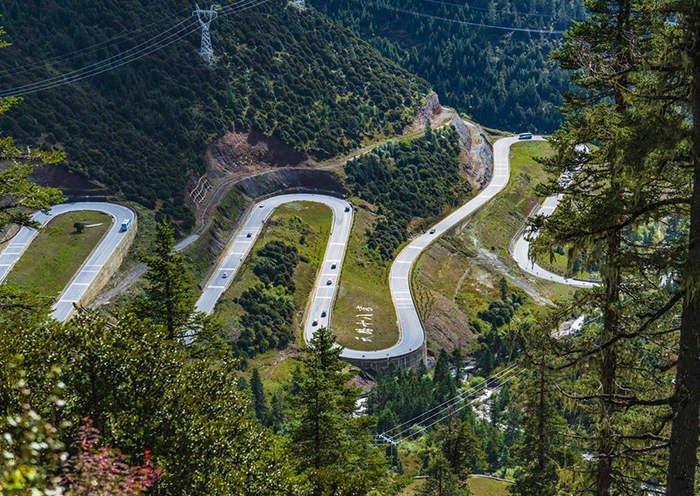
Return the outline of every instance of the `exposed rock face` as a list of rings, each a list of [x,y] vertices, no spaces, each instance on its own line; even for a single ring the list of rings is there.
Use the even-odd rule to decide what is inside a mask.
[[[438,95],[432,92],[428,97],[422,107],[418,111],[411,126],[416,128],[423,127],[427,121],[432,119],[441,113],[442,109]]]
[[[305,153],[297,151],[286,145],[276,138],[253,131],[246,133],[228,133],[208,147],[206,157],[209,172],[215,175],[227,175],[240,169],[259,165],[277,167],[295,166],[301,164],[308,158]]]
[[[460,137],[460,141],[466,154],[466,161],[465,173],[471,180],[480,189],[484,188],[488,183],[492,175],[493,163],[493,148],[491,144],[483,131],[478,125],[464,121],[456,112],[450,124],[454,127]]]

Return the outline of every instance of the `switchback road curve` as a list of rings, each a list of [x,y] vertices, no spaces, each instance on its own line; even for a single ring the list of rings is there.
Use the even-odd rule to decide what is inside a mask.
[[[298,195],[283,195],[264,200],[253,208],[241,227],[236,233],[206,284],[203,292],[196,305],[197,310],[211,314],[218,299],[226,290],[254,244],[263,226],[264,221],[279,205],[294,201],[311,201],[326,204],[333,210],[333,226],[327,248],[311,298],[307,317],[304,327],[304,337],[308,342],[317,328],[330,325],[331,312],[337,291],[339,277],[352,224],[352,209],[347,201],[328,196],[302,194]],[[399,334],[399,341],[386,349],[374,351],[363,351],[346,348],[341,356],[345,359],[358,364],[382,366],[389,361],[404,361],[403,365],[409,365],[424,355],[425,334],[411,293],[410,282],[411,269],[420,254],[437,238],[472,214],[499,193],[509,182],[509,148],[518,138],[505,138],[495,142],[494,167],[490,183],[481,193],[438,223],[426,233],[416,238],[401,251],[392,265],[390,273],[390,291],[396,311]]]
[[[554,273],[543,268],[529,257],[530,247],[530,240],[537,236],[530,233],[529,238],[523,231],[512,246],[511,255],[521,269],[525,272],[538,278],[571,286],[581,288],[594,288],[598,283],[591,281],[580,280],[566,277]],[[561,199],[562,195],[553,195],[547,198],[534,215],[541,215],[548,216],[553,213]],[[500,149],[500,153],[504,153],[508,160],[511,142],[506,150]],[[531,140],[542,141],[546,141],[540,136],[534,136]],[[494,152],[494,158],[496,161],[496,149]]]
[[[84,262],[63,291],[54,305],[51,315],[56,320],[65,321],[70,317],[74,309],[74,303],[80,302],[82,298],[96,280],[99,273],[115,251],[126,237],[127,233],[119,231],[124,220],[129,220],[132,230],[136,214],[130,209],[118,204],[102,202],[62,203],[51,208],[47,214],[38,212],[31,218],[43,227],[53,218],[62,214],[79,211],[97,211],[109,215],[113,218],[113,222],[109,230],[103,237]],[[9,241],[7,246],[0,253],[0,284],[4,281],[11,270],[38,233],[36,229],[24,227]]]
[[[399,360],[405,357],[412,362],[415,354],[424,353],[425,333],[413,299],[410,282],[413,265],[423,251],[435,240],[478,210],[505,188],[509,180],[509,145],[519,140],[516,138],[504,138],[497,141],[494,146],[494,163],[491,179],[487,187],[475,197],[436,224],[425,233],[417,237],[401,250],[391,267],[389,284],[392,298],[396,311],[400,338],[396,344],[383,350],[373,351],[360,351],[345,349],[344,358],[354,361],[371,361],[380,366],[385,362]]]
[[[310,300],[304,334],[306,340],[310,339],[314,330],[320,327],[329,327],[332,306],[337,292],[338,283],[353,220],[353,211],[351,205],[346,200],[332,196],[317,194],[287,194],[269,198],[258,203],[252,207],[242,224],[228,244],[223,254],[205,285],[202,293],[196,304],[197,310],[208,314],[212,313],[218,300],[228,288],[246,258],[250,252],[264,226],[265,221],[277,207],[290,202],[313,202],[323,204],[329,207],[333,214],[333,219],[327,247]],[[320,316],[325,310],[326,316]]]

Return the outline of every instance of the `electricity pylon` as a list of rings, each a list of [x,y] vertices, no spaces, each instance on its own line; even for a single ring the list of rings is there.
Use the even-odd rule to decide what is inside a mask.
[[[210,25],[213,19],[217,17],[217,12],[212,4],[208,10],[198,8],[200,7],[196,4],[192,15],[197,17],[200,23],[202,30],[200,56],[210,65],[214,65],[214,55],[210,33]]]
[[[305,0],[293,0],[294,5],[295,5],[298,9],[303,10],[305,9]]]

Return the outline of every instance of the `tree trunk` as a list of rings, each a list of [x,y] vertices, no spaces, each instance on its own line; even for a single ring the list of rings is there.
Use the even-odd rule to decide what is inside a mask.
[[[619,314],[618,304],[619,300],[620,274],[617,260],[621,240],[619,230],[608,234],[608,242],[605,272],[603,279],[605,286],[604,318],[601,342],[606,342],[612,339],[618,332]],[[612,482],[612,457],[615,447],[613,439],[612,416],[614,408],[613,404],[605,398],[599,400],[600,406],[600,423],[598,447],[598,457],[596,491],[597,496],[609,496]],[[611,395],[615,393],[615,383],[617,359],[616,346],[612,345],[603,350],[599,372],[599,377],[602,395]]]
[[[692,496],[694,492],[699,430],[698,425],[700,394],[700,207],[700,132],[698,126],[700,119],[700,56],[696,50],[692,57],[694,64],[694,76],[691,103],[693,107],[694,185],[690,214],[690,233],[687,269],[685,281],[686,292],[683,309],[673,406],[673,418],[670,442],[669,465],[667,481],[667,494],[675,496]],[[697,15],[690,22],[695,29],[691,29],[691,34],[697,36],[699,20]]]

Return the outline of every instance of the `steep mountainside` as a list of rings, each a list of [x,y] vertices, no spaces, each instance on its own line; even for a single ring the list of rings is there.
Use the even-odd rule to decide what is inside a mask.
[[[141,60],[79,83],[27,96],[20,109],[2,118],[0,129],[23,142],[56,145],[67,151],[69,167],[101,182],[117,193],[153,208],[161,201],[164,211],[181,219],[192,219],[182,203],[186,183],[203,172],[205,145],[230,130],[251,130],[271,136],[314,158],[327,158],[356,146],[367,139],[393,133],[408,123],[428,91],[428,85],[379,55],[376,51],[344,29],[336,27],[314,10],[299,11],[282,0],[271,0],[262,5],[215,19],[212,25],[212,39],[216,55],[216,66],[210,69],[198,56],[200,35],[197,31]],[[84,66],[133,48],[181,21],[191,22],[191,1],[181,0],[109,2],[105,0],[13,0],[0,3],[0,14],[13,46],[5,50],[0,65],[0,88],[14,87]],[[219,8],[243,3],[226,0]]]
[[[567,75],[548,59],[548,54],[564,40],[560,34],[547,34],[499,29],[505,27],[551,31],[561,31],[567,27],[570,18],[584,18],[581,0],[478,0],[466,2],[458,0],[384,0],[380,2],[361,2],[357,0],[311,0],[313,4],[332,19],[350,28],[403,67],[428,80],[440,96],[442,101],[487,126],[507,130],[525,130],[550,132],[556,128],[560,118],[556,106],[560,101],[560,92],[568,87]]]

